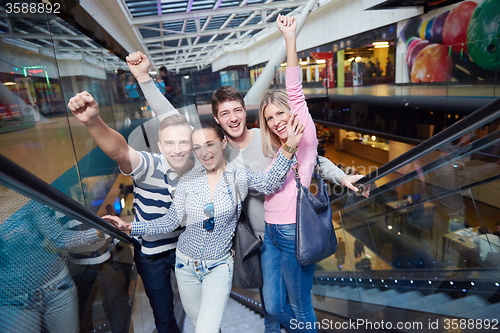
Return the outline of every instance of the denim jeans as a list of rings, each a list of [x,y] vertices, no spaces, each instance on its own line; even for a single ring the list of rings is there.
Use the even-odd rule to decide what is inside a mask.
[[[259,290],[261,301],[262,306],[264,315],[264,319],[265,333],[268,333],[281,332],[281,326],[279,321],[269,314],[266,310],[265,302],[263,294],[263,290],[262,286]],[[264,270],[263,263],[262,259],[261,261],[261,266],[263,271]],[[261,245],[260,251],[262,256],[263,247]]]
[[[102,295],[102,305],[110,326],[112,333],[127,333],[129,330],[130,317],[132,308],[129,301],[130,299],[128,292],[132,265],[127,263],[114,262],[111,257],[104,263],[92,265],[81,265],[73,264],[71,267],[71,274],[76,285],[78,293],[80,324],[80,333],[87,333],[94,332],[93,321],[93,316],[94,304],[96,300],[97,291],[100,290]]]
[[[77,292],[73,282],[66,268],[64,268],[57,276],[37,289],[9,300],[0,300],[0,332],[5,333],[15,333],[19,332],[28,333],[37,333],[41,332],[43,323],[48,333],[76,333],[79,331],[78,326],[78,307]]]
[[[267,312],[279,321],[281,325],[291,332],[316,332],[316,329],[298,329],[302,327],[314,327],[316,318],[312,302],[312,296],[311,292],[314,278],[315,265],[301,266],[295,258],[295,224],[266,224],[265,235],[261,253],[263,277],[263,292],[265,305]],[[266,325],[266,333],[279,332],[275,330],[270,330]]]
[[[176,255],[176,264],[175,268],[177,283],[181,300],[186,314],[196,329],[196,333],[218,333],[219,331],[224,311],[232,285],[233,265],[233,259],[231,253],[228,253],[220,259],[212,260],[197,260],[189,257],[177,250]]]
[[[135,249],[134,258],[139,275],[140,275],[154,315],[156,328],[159,333],[180,333],[174,314],[173,294],[170,277],[175,261],[175,250],[172,250],[152,255],[146,255]]]

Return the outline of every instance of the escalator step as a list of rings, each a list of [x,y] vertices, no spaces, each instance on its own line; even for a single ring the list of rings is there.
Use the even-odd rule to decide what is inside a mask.
[[[361,301],[369,303],[371,303],[383,305],[389,305],[388,303],[392,300],[399,297],[401,293],[395,289],[391,289],[386,291],[380,292],[376,294],[367,295],[361,294]]]
[[[429,306],[433,306],[453,301],[453,298],[448,295],[444,293],[433,294],[419,299],[415,299],[400,304],[394,305],[397,307],[410,309],[417,310],[426,310]]]
[[[223,316],[221,328],[221,332],[226,333],[233,333],[264,332],[264,320],[261,315],[238,302],[232,298],[229,298]],[[186,315],[184,323],[183,333],[194,333],[196,330]]]
[[[410,301],[419,299],[425,297],[421,292],[417,290],[414,290],[409,292],[403,293],[394,298],[389,300],[386,305],[396,306],[399,304]]]
[[[449,315],[457,315],[457,316],[470,311],[481,309],[491,304],[491,303],[481,297],[476,295],[468,296],[458,299],[456,299],[446,304],[441,304],[429,307],[428,307],[423,311],[442,314]]]
[[[359,293],[355,288],[348,287],[344,287],[340,288],[333,286],[328,286],[328,287],[322,290],[324,296],[329,297],[339,298],[343,299],[359,301],[360,300]]]
[[[361,296],[361,299],[370,297],[374,297],[379,296],[383,293],[386,292],[376,288],[365,289],[363,288],[358,288],[358,290]]]
[[[490,305],[483,308],[461,314],[460,316],[462,317],[476,319],[482,319],[484,320],[489,319],[490,321],[494,319],[498,319],[500,311],[500,303],[495,303],[497,304]]]

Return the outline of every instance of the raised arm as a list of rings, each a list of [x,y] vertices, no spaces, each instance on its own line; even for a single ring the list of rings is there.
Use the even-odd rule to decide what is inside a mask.
[[[287,67],[295,67],[299,65],[298,60],[296,48],[296,34],[297,22],[294,16],[284,16],[279,13],[277,20],[277,25],[279,29],[282,33],[284,37],[286,43],[287,63]]]
[[[296,33],[297,23],[295,18],[291,16],[285,16],[279,15],[277,19],[277,25],[284,37],[286,45],[287,60],[286,81],[286,89],[288,97],[288,103],[291,114],[297,114],[297,117],[304,126],[303,137],[299,148],[296,153],[296,157],[300,164],[299,173],[304,185],[308,185],[307,180],[310,180],[313,168],[317,155],[317,142],[315,125],[309,112],[305,98],[302,85],[301,72],[298,62],[296,44]]]
[[[105,154],[118,163],[122,171],[126,173],[131,173],[133,169],[139,165],[140,159],[138,152],[129,146],[122,135],[107,125],[99,116],[98,104],[88,92],[84,91],[77,94],[69,100],[68,107],[73,114],[85,125],[92,137]]]
[[[146,55],[139,51],[130,54],[126,58],[127,64],[131,72],[137,80],[143,92],[145,97],[156,116],[165,114],[166,116],[179,113],[178,112],[156,86],[153,80],[148,73],[150,65],[150,62]]]
[[[151,80],[151,78],[148,72],[151,64],[149,60],[146,55],[139,51],[131,53],[126,57],[126,61],[130,71],[139,83],[144,82]]]

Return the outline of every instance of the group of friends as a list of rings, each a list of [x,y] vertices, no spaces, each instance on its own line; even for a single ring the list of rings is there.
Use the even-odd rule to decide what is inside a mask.
[[[99,116],[98,104],[88,92],[81,92],[69,100],[68,107],[85,126],[104,153],[117,162],[122,173],[131,176],[134,182],[134,196],[135,216],[133,223],[128,223],[115,216],[107,215],[102,217],[118,228],[128,232],[139,240],[141,247],[135,250],[134,259],[152,308],[158,333],[179,331],[173,311],[173,296],[170,273],[174,269],[180,297],[187,316],[198,332],[219,332],[224,310],[232,285],[233,261],[231,250],[234,232],[243,204],[256,234],[264,239],[260,251],[264,286],[260,290],[265,312],[265,333],[280,332],[281,326],[290,331],[301,331],[291,325],[295,322],[304,322],[305,332],[315,332],[308,323],[316,322],[311,293],[316,265],[301,266],[295,258],[295,236],[296,188],[292,166],[297,169],[302,183],[308,188],[316,162],[318,142],[314,123],[308,110],[302,86],[296,47],[296,18],[279,15],[276,24],[285,38],[287,55],[286,91],[270,91],[262,100],[259,111],[260,128],[247,129],[245,102],[237,89],[227,86],[217,89],[212,95],[212,111],[215,122],[207,121],[191,126],[183,115],[179,114],[157,88],[148,73],[150,62],[140,51],[127,56],[127,63],[152,108],[157,115],[165,116],[158,127],[158,147],[161,154],[139,151],[130,147],[123,136],[108,126]],[[326,158],[319,158],[325,177],[338,184],[357,191],[354,185],[363,175],[347,175]]]

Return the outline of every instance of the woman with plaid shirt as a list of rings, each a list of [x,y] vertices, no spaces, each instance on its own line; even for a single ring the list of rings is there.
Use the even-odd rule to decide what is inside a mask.
[[[181,300],[188,317],[196,328],[196,332],[219,332],[223,313],[231,287],[233,263],[231,252],[232,239],[241,209],[241,202],[237,202],[234,185],[237,181],[241,199],[245,198],[250,188],[268,195],[280,188],[291,165],[296,161],[293,154],[285,151],[279,154],[269,172],[257,172],[246,169],[237,169],[225,160],[224,153],[227,143],[221,128],[215,122],[203,122],[200,128],[195,129],[192,136],[193,150],[196,156],[203,166],[193,169],[185,174],[180,180],[174,195],[174,200],[167,214],[156,220],[127,223],[115,216],[103,217],[122,230],[131,232],[132,236],[161,234],[176,229],[186,217],[186,229],[179,237],[176,255],[176,276]],[[289,122],[289,146],[297,147],[302,137],[303,126],[291,116]]]

